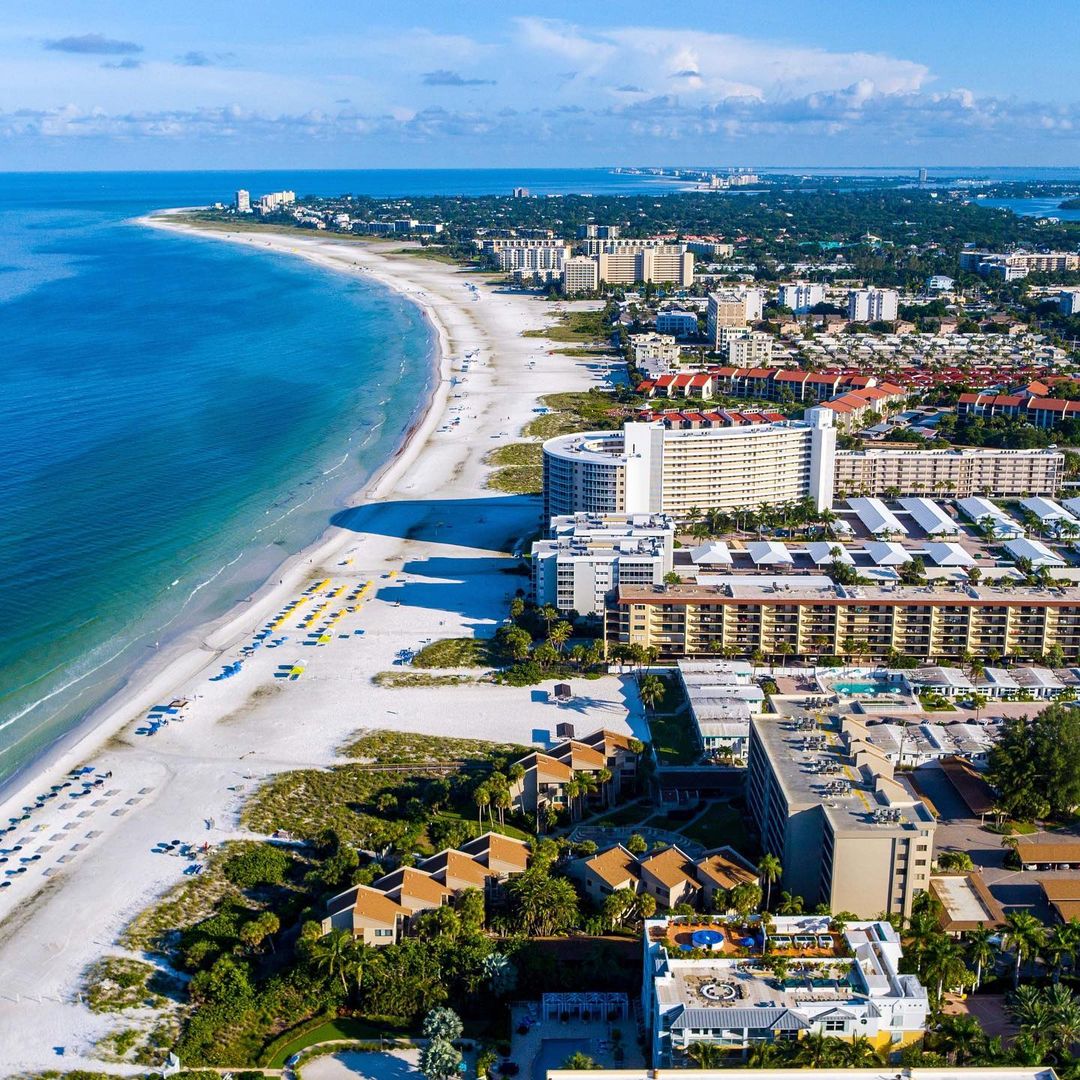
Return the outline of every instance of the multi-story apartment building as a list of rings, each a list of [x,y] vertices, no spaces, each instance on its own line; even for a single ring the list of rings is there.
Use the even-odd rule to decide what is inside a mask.
[[[260,197],[257,204],[257,209],[260,214],[272,213],[286,206],[294,204],[296,200],[295,191],[281,191],[266,194]]]
[[[679,287],[688,287],[694,283],[693,255],[681,245],[657,245],[636,250],[630,249],[598,253],[595,257],[599,279],[607,284],[670,283]],[[612,241],[615,245],[623,241]]]
[[[686,240],[686,248],[696,255],[717,260],[731,257],[734,253],[734,244],[716,241],[704,238],[697,238],[691,237]]]
[[[1053,428],[1067,419],[1074,420],[1080,418],[1080,401],[1044,396],[1036,396],[1025,393],[1013,394],[965,393],[960,395],[957,405],[957,413],[960,418],[1006,416],[1023,420],[1037,427]]]
[[[492,254],[492,259],[502,272],[521,272],[534,274],[548,272],[562,276],[571,248],[565,243],[555,244],[539,241],[523,241],[519,243],[508,243],[500,245]]]
[[[629,341],[635,367],[647,374],[661,374],[669,372],[678,367],[682,349],[675,338],[661,333],[646,333],[631,336]]]
[[[848,295],[848,304],[847,317],[850,322],[874,322],[883,321],[890,322],[896,320],[898,313],[898,295],[895,290],[883,289],[862,289],[851,291]]]
[[[240,213],[251,213],[250,191],[243,189],[238,189],[235,195],[235,209]]]
[[[1024,279],[1030,272],[1057,273],[1080,270],[1080,255],[1072,252],[1027,252],[993,253],[981,251],[965,251],[960,254],[959,261],[961,269],[976,272],[985,277],[998,276],[1007,281]]]
[[[731,366],[709,369],[716,381],[718,391],[725,394],[740,395],[772,401],[825,402],[848,392],[877,385],[878,380],[875,376],[844,372],[813,372],[800,369]]]
[[[698,318],[696,313],[691,311],[672,311],[660,311],[656,316],[655,325],[656,333],[673,335],[678,338],[692,337],[698,333]]]
[[[576,233],[577,239],[596,239],[607,240],[620,238],[621,228],[617,226],[601,225],[593,223],[578,226]]]
[[[869,741],[866,725],[848,716],[829,727],[793,718],[768,715],[751,719],[747,788],[748,807],[761,836],[763,849],[775,854],[783,866],[781,885],[787,891],[802,896],[808,905],[825,904],[833,911],[850,911],[865,919],[882,912],[909,917],[914,897],[928,888],[934,851],[935,819],[917,794],[894,776],[893,763]]]
[[[1080,289],[1068,289],[1060,291],[1058,300],[1060,310],[1063,315],[1070,316],[1080,314]]]
[[[707,310],[707,335],[715,352],[727,345],[728,335],[721,334],[722,330],[745,330],[749,322],[760,319],[763,307],[763,297],[761,291],[756,289],[738,289],[714,293],[709,296]]]
[[[620,587],[606,614],[605,637],[609,647],[618,643],[658,647],[662,659],[705,658],[723,655],[750,656],[759,650],[767,656],[792,655],[800,658],[850,654],[882,659],[894,652],[926,660],[957,662],[966,655],[1039,657],[1058,644],[1071,662],[1080,658],[1080,587],[1057,585],[1050,589],[1028,587],[1005,589],[985,585],[843,586],[821,578],[792,575],[789,579],[737,574],[716,585],[691,584],[644,587]]]
[[[836,452],[834,488],[838,497],[863,494],[880,495],[895,492],[904,495],[932,494],[959,497],[982,495],[1005,498],[1057,494],[1064,478],[1064,454],[1053,448],[1016,450],[989,448],[909,449],[872,449]]]
[[[653,1070],[691,1065],[693,1046],[706,1043],[733,1057],[744,1056],[754,1044],[794,1041],[813,1034],[852,1039],[858,1036],[885,1053],[921,1040],[929,1012],[928,992],[915,975],[901,974],[902,945],[898,932],[885,920],[850,921],[841,928],[825,916],[778,916],[773,918],[766,930],[756,919],[705,923],[692,916],[645,920],[642,1005]],[[783,958],[800,974],[776,978],[767,958]],[[553,1072],[550,1077],[568,1080],[576,1074]],[[657,1071],[654,1079],[676,1075]]]
[[[563,266],[563,291],[565,295],[570,296],[585,293],[595,293],[599,287],[599,267],[596,259],[585,255],[576,255],[565,259]]]
[[[543,444],[545,517],[583,512],[616,513],[666,513],[681,519],[692,509],[756,507],[762,503],[783,504],[810,497],[819,508],[831,506],[836,434],[830,412],[814,407],[799,421],[787,421],[773,413],[757,417],[739,413],[674,414],[662,421],[628,422],[621,431],[581,433],[553,438]]]
[[[809,313],[814,306],[825,302],[826,294],[826,285],[818,283],[797,282],[786,284],[780,284],[778,292],[778,304],[783,307],[787,307],[796,315],[804,315]]]
[[[597,790],[586,798],[593,805],[606,805],[626,787],[635,783],[641,745],[629,736],[601,728],[582,739],[569,739],[559,744],[547,753],[536,751],[517,762],[523,769],[521,777],[509,785],[514,808],[524,813],[535,814],[548,808],[563,810],[569,805],[567,787],[579,773],[588,773],[598,778]],[[606,772],[610,779],[600,784],[599,777]]]
[[[610,515],[605,517],[578,514],[551,519],[550,538],[533,542],[532,549],[533,586],[536,602],[541,605],[550,605],[563,612],[575,611],[582,615],[603,616],[607,599],[620,584],[659,584],[672,569],[675,521],[664,515]]]
[[[742,336],[734,337],[726,343],[725,357],[731,365],[755,367],[766,366],[772,362],[775,342],[773,336],[764,332],[751,331]]]

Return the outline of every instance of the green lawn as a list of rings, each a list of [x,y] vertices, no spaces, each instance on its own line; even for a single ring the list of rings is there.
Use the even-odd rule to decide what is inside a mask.
[[[367,1042],[378,1042],[380,1038],[393,1038],[401,1036],[403,1032],[390,1030],[385,1027],[377,1027],[362,1019],[347,1017],[321,1023],[308,1031],[302,1033],[273,1053],[266,1066],[270,1068],[281,1068],[290,1057],[302,1050],[321,1043],[339,1040],[357,1040]]]
[[[648,717],[652,743],[656,752],[658,765],[693,765],[699,758],[701,753],[689,714],[685,711],[674,715],[666,712],[650,713]]]
[[[689,839],[703,845],[708,849],[728,845],[734,848],[742,854],[749,854],[748,850],[749,842],[741,816],[729,803],[715,803],[710,805],[704,814],[689,824],[674,826]]]

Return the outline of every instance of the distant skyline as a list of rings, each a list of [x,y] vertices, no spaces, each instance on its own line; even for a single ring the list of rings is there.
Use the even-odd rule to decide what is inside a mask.
[[[8,0],[0,33],[0,169],[579,167],[624,164],[880,166],[995,165],[1067,166],[1080,164],[1080,92],[1074,75],[1079,57],[1073,4],[1035,0],[1021,6],[979,0],[911,1],[820,0],[813,6],[782,0],[759,6],[685,0],[679,4],[550,1],[534,5],[475,0],[450,5],[402,0],[390,6],[328,0],[309,10],[275,0],[253,7],[192,0],[181,8],[116,0]]]

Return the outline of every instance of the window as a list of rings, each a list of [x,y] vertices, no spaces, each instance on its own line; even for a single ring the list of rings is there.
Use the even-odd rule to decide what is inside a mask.
[[[375,937],[389,937],[393,936],[393,929],[375,929],[374,934]]]
[[[846,1022],[842,1019],[834,1018],[832,1019],[826,1019],[823,1023],[823,1030],[826,1032],[842,1032],[846,1031]]]

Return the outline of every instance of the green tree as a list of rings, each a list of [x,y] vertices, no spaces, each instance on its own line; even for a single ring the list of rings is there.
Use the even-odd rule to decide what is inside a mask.
[[[1015,962],[1014,966],[1013,983],[1015,988],[1019,983],[1021,966],[1026,961],[1037,957],[1046,940],[1046,930],[1042,923],[1029,912],[1021,910],[1012,910],[1006,916],[1006,925],[1003,936],[1008,948],[1014,953]]]
[[[980,924],[979,928],[969,932],[966,939],[969,962],[975,965],[974,986],[977,991],[981,984],[984,972],[996,962],[997,950],[993,942],[995,936],[992,930]]]
[[[315,969],[331,978],[338,978],[341,982],[343,990],[348,991],[346,975],[356,959],[357,950],[352,935],[344,930],[332,930],[314,945],[311,955]]]
[[[1070,815],[1080,803],[1080,711],[1063,704],[1052,704],[1030,721],[1021,718],[1007,720],[997,743],[991,752],[988,779],[999,791],[1001,804],[1011,816],[1024,820],[1032,820],[1050,814],[1064,817]]]
[[[436,1007],[429,1011],[423,1021],[421,1032],[424,1038],[431,1040],[442,1040],[451,1043],[461,1038],[463,1031],[463,1025],[460,1018],[454,1010],[447,1007]]]
[[[241,888],[248,888],[265,884],[280,884],[284,879],[292,860],[287,853],[280,848],[267,843],[259,843],[248,847],[242,852],[227,859],[222,870],[229,881]]]
[[[461,1052],[449,1042],[441,1039],[433,1039],[421,1050],[419,1062],[420,1071],[427,1080],[444,1080],[458,1073],[462,1058]]]
[[[626,844],[627,849],[631,854],[638,855],[644,854],[648,849],[648,845],[644,837],[636,833],[631,835]]]
[[[780,860],[773,853],[767,852],[759,860],[758,867],[759,873],[766,886],[765,903],[766,911],[769,907],[771,900],[771,886],[781,877],[783,870]]]
[[[576,1051],[564,1060],[560,1068],[564,1070],[598,1070],[602,1068],[593,1058],[580,1051]]]
[[[639,689],[639,695],[646,709],[651,710],[663,700],[665,695],[665,686],[662,679],[654,675],[649,675],[642,680]]]
[[[579,923],[578,895],[569,881],[564,878],[551,876],[542,869],[531,867],[527,871],[511,878],[506,887],[510,922],[516,932],[529,936],[548,936],[564,932]]]

